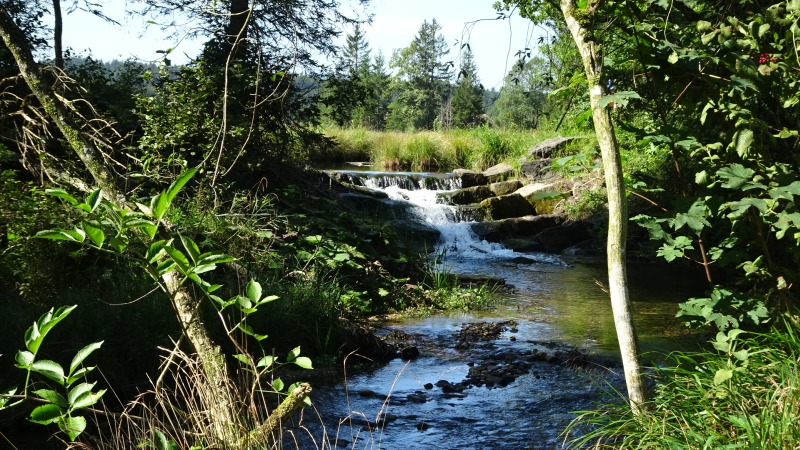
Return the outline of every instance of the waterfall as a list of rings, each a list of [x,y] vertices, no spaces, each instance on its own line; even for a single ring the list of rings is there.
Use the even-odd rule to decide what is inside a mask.
[[[436,248],[437,252],[446,255],[449,261],[457,261],[461,259],[483,259],[489,256],[500,259],[518,257],[518,254],[498,243],[490,243],[479,238],[472,230],[472,224],[477,221],[476,212],[468,207],[449,205],[441,202],[439,194],[449,192],[461,188],[461,180],[452,174],[411,173],[403,172],[345,172],[347,179],[353,184],[385,192],[390,200],[410,204],[414,213],[422,220],[439,230],[441,236]]]

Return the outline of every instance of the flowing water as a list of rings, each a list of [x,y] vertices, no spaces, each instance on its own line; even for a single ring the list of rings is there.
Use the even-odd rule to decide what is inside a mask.
[[[344,382],[316,390],[314,398],[325,425],[329,447],[368,449],[560,448],[564,438],[559,435],[577,410],[591,408],[595,401],[608,396],[608,387],[624,391],[612,314],[602,284],[607,277],[602,260],[578,260],[545,253],[518,253],[478,239],[469,228],[470,212],[436,203],[436,191],[458,189],[458,179],[445,175],[363,172],[350,174],[351,179],[368,187],[386,192],[392,201],[412,203],[415,213],[443,233],[436,251],[445,256],[442,269],[453,273],[502,278],[515,289],[501,296],[498,306],[484,311],[445,314],[388,325],[386,330],[408,334],[421,355],[411,361],[395,360],[379,368],[348,376]],[[684,274],[670,273],[663,267],[630,264],[629,273],[634,314],[642,349],[646,352],[664,352],[692,341],[675,317],[678,302],[694,294],[695,287]],[[506,386],[464,385],[475,365],[504,370],[511,367],[524,368]],[[488,322],[506,323],[497,339],[460,346],[458,336],[465,324]],[[540,356],[568,354],[573,347],[590,355],[580,367]],[[325,447],[319,443],[304,442],[303,447]]]

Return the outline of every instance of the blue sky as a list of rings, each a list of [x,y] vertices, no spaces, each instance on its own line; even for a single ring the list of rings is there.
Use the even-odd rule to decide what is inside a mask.
[[[423,21],[435,18],[442,26],[442,34],[453,47],[447,59],[455,59],[458,67],[458,46],[454,44],[468,42],[475,56],[480,79],[486,88],[499,88],[505,75],[515,60],[516,52],[527,47],[534,48],[536,40],[543,30],[531,26],[529,21],[516,16],[506,20],[494,20],[496,15],[492,8],[492,0],[373,0],[365,14],[373,14],[373,24],[366,27],[366,36],[374,55],[380,49],[388,61],[394,49],[403,48],[410,43]],[[120,22],[122,26],[114,26],[79,11],[65,17],[64,36],[64,45],[80,52],[88,50],[97,58],[108,59],[133,57],[144,60],[155,60],[160,56],[155,51],[175,47],[172,60],[183,63],[183,53],[195,56],[198,47],[195,42],[174,42],[164,39],[155,27],[146,28],[144,19],[139,17],[126,17],[124,13],[125,0],[110,0],[104,3],[103,11],[110,17]],[[342,10],[348,12],[353,10],[350,0],[342,0]]]

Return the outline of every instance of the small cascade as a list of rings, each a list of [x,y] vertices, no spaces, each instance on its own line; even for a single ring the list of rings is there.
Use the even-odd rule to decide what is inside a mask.
[[[484,258],[488,255],[497,258],[513,258],[519,255],[500,244],[481,240],[472,230],[471,224],[479,220],[479,215],[474,209],[444,204],[439,202],[439,194],[452,191],[461,188],[461,180],[452,174],[407,173],[403,172],[340,172],[340,177],[351,184],[385,192],[391,200],[411,204],[415,213],[424,221],[440,231],[441,237],[436,249],[450,260]]]

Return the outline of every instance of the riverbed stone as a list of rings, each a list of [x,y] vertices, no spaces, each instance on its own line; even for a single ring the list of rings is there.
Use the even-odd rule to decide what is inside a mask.
[[[487,177],[482,173],[470,170],[464,169],[455,169],[454,173],[461,181],[461,188],[467,188],[477,186],[486,185],[488,181]]]
[[[432,251],[440,238],[441,232],[437,229],[423,220],[414,218],[394,221],[394,225],[406,239],[406,243],[414,248],[414,250],[423,251]]]
[[[533,206],[529,203],[523,197],[518,194],[509,194],[509,195],[494,197],[483,200],[480,204],[481,208],[485,210],[489,218],[496,220],[526,216],[536,214]]]
[[[507,195],[513,193],[523,187],[523,183],[518,180],[509,180],[507,181],[496,182],[489,185],[489,188],[494,195],[498,196]]]
[[[514,166],[508,163],[501,163],[486,169],[482,174],[487,178],[488,182],[492,183],[500,181],[504,181],[513,178],[516,172]]]
[[[484,185],[480,185],[456,190],[451,192],[445,192],[437,195],[437,200],[445,204],[462,205],[466,205],[478,203],[495,195],[490,189],[490,188]]]

